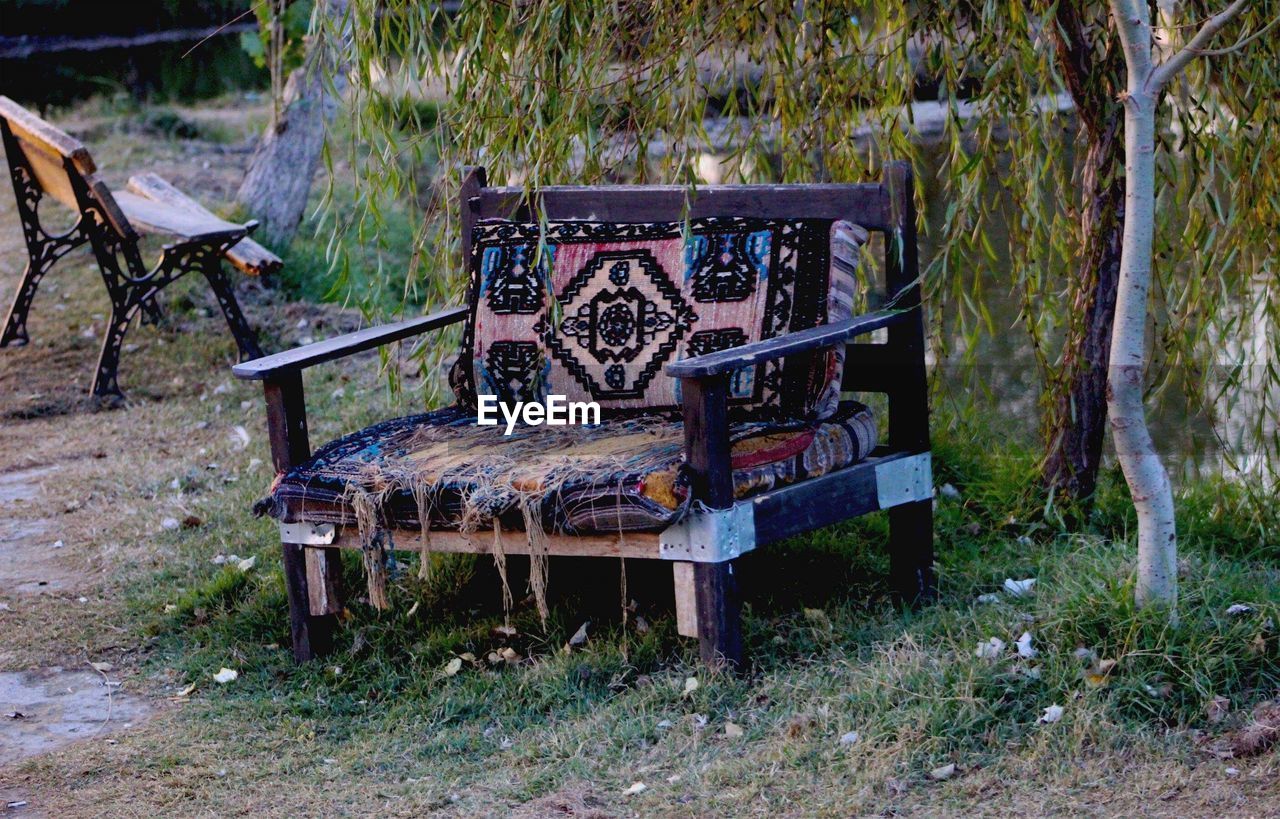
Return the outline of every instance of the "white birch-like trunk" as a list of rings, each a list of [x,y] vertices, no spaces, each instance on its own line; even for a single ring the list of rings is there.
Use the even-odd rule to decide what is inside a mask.
[[[1147,0],[1111,0],[1112,12],[1123,47],[1127,66],[1127,84],[1125,100],[1125,214],[1116,312],[1109,363],[1108,410],[1117,456],[1127,481],[1138,518],[1138,566],[1135,600],[1139,607],[1155,604],[1168,607],[1171,621],[1176,622],[1177,580],[1176,526],[1171,485],[1147,427],[1143,403],[1146,350],[1147,305],[1152,279],[1152,252],[1155,212],[1155,142],[1156,108],[1164,85],[1204,49],[1205,45],[1249,0],[1236,0],[1225,11],[1209,19],[1186,46],[1159,65],[1153,65],[1150,12]]]

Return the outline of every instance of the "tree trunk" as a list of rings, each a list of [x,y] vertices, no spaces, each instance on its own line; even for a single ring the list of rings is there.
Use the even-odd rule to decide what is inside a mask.
[[[1084,250],[1078,274],[1069,287],[1073,320],[1068,329],[1046,425],[1047,450],[1042,473],[1046,486],[1077,503],[1088,503],[1096,488],[1107,418],[1106,386],[1120,270],[1124,183],[1119,171],[1121,155],[1119,134],[1122,117],[1117,111],[1108,130],[1097,140],[1091,135],[1084,162],[1082,185],[1086,198],[1082,223]]]
[[[1088,504],[1096,488],[1107,418],[1106,386],[1120,265],[1124,191],[1122,129],[1123,111],[1115,96],[1124,83],[1124,63],[1118,49],[1098,48],[1089,35],[1100,28],[1083,19],[1075,3],[1059,3],[1052,27],[1057,61],[1076,106],[1087,143],[1081,174],[1081,232],[1083,251],[1077,276],[1069,282],[1068,296],[1072,307],[1061,359],[1050,388],[1050,403],[1044,422],[1046,453],[1042,468],[1043,483],[1070,503]]]
[[[1112,12],[1123,48],[1127,70],[1127,87],[1123,102],[1125,113],[1125,207],[1119,287],[1109,369],[1108,407],[1117,455],[1125,475],[1138,518],[1138,566],[1135,598],[1138,606],[1160,605],[1168,609],[1171,622],[1177,623],[1177,558],[1175,513],[1169,477],[1158,456],[1146,423],[1143,403],[1146,350],[1147,303],[1152,279],[1155,202],[1155,147],[1157,106],[1164,86],[1194,58],[1210,52],[1207,45],[1218,32],[1244,9],[1251,0],[1235,0],[1223,11],[1209,18],[1185,46],[1157,66],[1153,65],[1150,9],[1147,0],[1111,0]]]
[[[329,36],[338,29],[346,13],[346,0],[327,0],[322,11],[330,25],[313,34],[303,66],[292,72],[287,81],[278,115],[267,128],[256,147],[235,200],[261,225],[257,237],[277,250],[285,249],[295,234],[303,216],[314,176],[320,164],[327,127],[337,112],[347,82],[341,62],[341,45],[330,42]]]
[[[1147,304],[1151,282],[1155,199],[1155,124],[1159,85],[1152,82],[1151,32],[1146,0],[1111,0],[1125,54],[1128,71],[1124,124],[1126,194],[1119,289],[1110,361],[1108,403],[1113,439],[1138,517],[1138,563],[1136,602],[1141,607],[1156,603],[1170,607],[1170,616],[1176,618],[1177,553],[1174,508],[1169,479],[1156,451],[1146,423],[1143,401],[1146,357]]]

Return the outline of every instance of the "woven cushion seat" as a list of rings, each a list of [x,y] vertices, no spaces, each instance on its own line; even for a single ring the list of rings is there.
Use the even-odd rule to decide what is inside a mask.
[[[682,516],[690,500],[684,464],[682,422],[655,416],[615,419],[591,426],[519,426],[507,437],[502,426],[477,426],[475,411],[456,406],[383,422],[326,444],[310,459],[281,475],[256,510],[282,520],[358,524],[363,528],[420,528],[425,517],[429,528],[475,530],[538,528],[568,534],[661,530]],[[843,468],[866,457],[876,445],[877,429],[871,410],[847,400],[825,421],[738,421],[730,426],[735,493],[740,498]]]

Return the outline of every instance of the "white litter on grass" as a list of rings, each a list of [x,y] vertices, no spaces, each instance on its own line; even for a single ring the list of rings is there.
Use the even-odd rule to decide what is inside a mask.
[[[949,483],[945,483],[939,490],[939,494],[940,496],[949,500],[958,500],[961,498],[961,494],[957,488]]]
[[[695,677],[689,677],[685,679],[683,689],[683,696],[688,697],[699,688],[699,680]]]
[[[978,658],[992,660],[997,659],[1006,647],[1006,643],[1002,640],[996,637],[991,637],[987,641],[978,644],[975,654]]]
[[[247,448],[250,443],[250,437],[245,427],[240,425],[234,425],[231,431],[231,436],[238,449],[242,450]]]
[[[58,549],[63,548],[65,544],[63,540],[57,540],[52,544],[51,548]]]
[[[1045,708],[1043,714],[1037,721],[1041,724],[1050,724],[1058,722],[1062,718],[1064,710],[1063,707],[1055,704]]]
[[[170,517],[162,518],[161,524],[162,528],[170,531],[178,529],[180,527],[180,523],[176,518]]]
[[[235,565],[240,572],[246,573],[252,570],[256,564],[256,556],[252,556],[247,558],[238,560]]]
[[[645,783],[638,781],[631,784],[628,788],[623,791],[623,794],[629,796],[637,795],[644,792],[648,789]]]
[[[1011,578],[1006,578],[1002,586],[1006,592],[1015,597],[1022,597],[1031,594],[1037,581],[1034,577],[1021,580],[1015,580]]]
[[[929,778],[938,781],[944,781],[953,777],[956,772],[956,765],[951,763],[934,769],[929,772]]]
[[[673,727],[672,721],[668,719],[663,719],[656,724],[656,729],[669,729]]]
[[[238,670],[223,667],[217,673],[212,676],[216,683],[225,684],[234,681],[238,678]]]
[[[995,593],[987,593],[979,595],[976,599],[976,602],[983,604],[992,604],[1000,602],[1000,596]]]
[[[839,745],[850,745],[855,743],[858,741],[860,734],[856,731],[850,731],[840,736],[839,741]]]
[[[1018,639],[1015,644],[1020,657],[1027,659],[1035,658],[1038,652],[1032,645],[1032,636],[1029,631],[1025,631]]]
[[[1253,611],[1252,607],[1245,604],[1236,603],[1226,609],[1226,614],[1230,616],[1239,616],[1251,613]]]

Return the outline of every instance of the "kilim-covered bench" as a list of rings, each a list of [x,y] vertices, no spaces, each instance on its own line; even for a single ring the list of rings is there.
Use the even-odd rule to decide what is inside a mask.
[[[127,327],[141,310],[146,320],[158,320],[157,293],[190,270],[202,272],[213,290],[239,348],[241,360],[262,356],[255,336],[241,312],[230,283],[221,269],[222,257],[252,276],[280,269],[280,258],[247,237],[256,227],[256,222],[241,224],[224,221],[153,173],[132,176],[125,191],[111,191],[96,175],[96,167],[86,148],[78,141],[6,97],[0,96],[0,131],[13,182],[29,260],[0,336],[0,347],[24,345],[28,340],[26,319],[40,281],[61,257],[87,242],[92,247],[113,305],[91,389],[93,396],[117,400],[122,397],[117,380],[119,355]],[[80,215],[72,227],[61,234],[50,232],[42,223],[40,207],[46,195]],[[157,266],[147,269],[139,251],[140,234],[156,234],[179,237],[177,242],[165,246]]]
[[[387,556],[393,550],[492,553],[501,566],[507,554],[530,555],[530,588],[545,616],[546,556],[580,555],[659,559],[673,562],[678,632],[697,637],[706,663],[739,663],[742,652],[734,561],[762,545],[870,512],[889,511],[892,585],[902,600],[914,603],[933,596],[932,491],[924,350],[911,174],[906,164],[890,163],[882,183],[856,185],[547,187],[534,193],[538,214],[523,189],[486,187],[484,169],[470,169],[461,190],[463,251],[471,276],[468,304],[416,319],[364,330],[240,364],[236,376],[264,381],[275,482],[255,510],[280,522],[294,652],[300,662],[329,650],[341,605],[337,561],[340,548],[362,549],[372,604],[386,605]],[[463,345],[451,374],[454,406],[381,423],[310,450],[301,376],[305,368],[462,322]],[[478,408],[499,401],[552,402],[552,396],[600,406],[600,423],[561,426],[480,424]],[[869,231],[884,234],[883,287],[875,284],[865,261]],[[887,435],[871,410],[853,398],[867,392],[887,395]],[[876,307],[854,314],[861,299]]]

